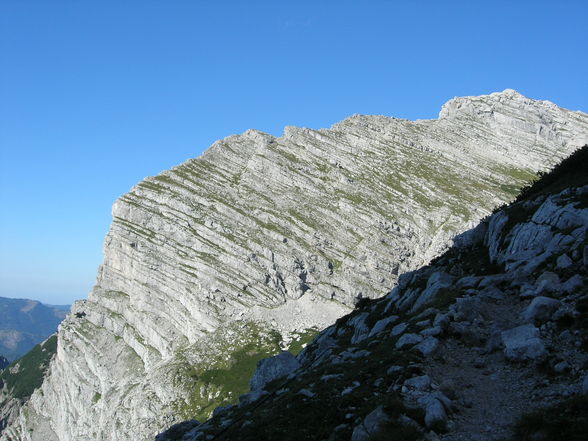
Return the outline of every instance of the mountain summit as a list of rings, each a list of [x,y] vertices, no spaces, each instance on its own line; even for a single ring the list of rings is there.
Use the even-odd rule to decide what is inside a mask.
[[[449,246],[453,238],[489,214],[494,207],[514,198],[521,186],[583,145],[588,131],[588,115],[560,108],[550,102],[530,100],[511,90],[484,96],[456,98],[444,105],[438,120],[407,121],[383,116],[355,115],[325,130],[288,127],[280,138],[253,130],[218,141],[200,157],[141,182],[114,204],[112,225],[104,243],[104,261],[98,272],[97,282],[88,300],[77,302],[58,332],[57,352],[41,386],[3,432],[1,440],[85,441],[147,440],[176,421],[193,417],[206,418],[217,405],[235,402],[246,389],[257,360],[285,349],[301,348],[304,341],[367,298],[381,298],[397,285],[398,276],[429,262]]]

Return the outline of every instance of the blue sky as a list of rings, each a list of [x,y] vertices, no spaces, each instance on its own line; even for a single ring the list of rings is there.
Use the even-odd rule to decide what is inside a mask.
[[[441,105],[453,96],[482,94],[513,88],[530,97],[549,100],[569,109],[588,111],[588,7],[586,1],[447,2],[431,1],[165,1],[44,1],[0,0],[0,296],[35,298],[55,305],[86,297],[93,284],[114,200],[143,178],[197,156],[215,140],[253,127],[280,136],[285,125],[325,128],[353,113],[381,114],[412,119],[436,117]]]

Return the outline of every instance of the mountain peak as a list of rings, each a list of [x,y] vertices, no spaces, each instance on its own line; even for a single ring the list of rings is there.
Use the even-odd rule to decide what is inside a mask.
[[[507,202],[538,172],[574,151],[571,140],[588,132],[588,115],[577,114],[505,91],[487,96],[456,98],[445,104],[441,120],[408,121],[381,116],[357,115],[321,131],[288,126],[279,138],[253,130],[218,141],[201,156],[139,183],[116,202],[96,285],[87,300],[76,303],[58,332],[58,353],[42,385],[7,431],[6,438],[29,440],[29,433],[41,433],[50,440],[147,440],[171,422],[191,418],[207,418],[216,405],[235,401],[244,390],[257,361],[285,349],[298,350],[317,332],[368,299],[384,297],[397,283],[399,276],[430,262],[451,244],[452,238],[474,225],[498,204]]]

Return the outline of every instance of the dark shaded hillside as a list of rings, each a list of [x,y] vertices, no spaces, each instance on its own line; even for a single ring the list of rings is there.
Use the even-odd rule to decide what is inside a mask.
[[[56,332],[58,324],[67,316],[67,311],[60,307],[51,307],[34,300],[5,298],[0,297],[0,354],[6,357],[9,361],[13,361],[22,356],[37,344]]]
[[[398,287],[382,299],[360,301],[356,310],[321,333],[294,361],[285,356],[272,358],[259,365],[252,392],[240,398],[240,405],[216,410],[214,418],[202,424],[191,420],[175,426],[157,437],[157,441],[236,440],[374,440],[487,441],[512,439],[518,441],[584,441],[588,432],[588,199],[588,147],[584,147],[529,187],[517,199],[462,236],[454,247],[425,267],[401,276]]]

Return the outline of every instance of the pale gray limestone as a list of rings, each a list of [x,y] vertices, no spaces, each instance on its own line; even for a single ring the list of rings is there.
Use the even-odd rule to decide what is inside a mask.
[[[232,323],[258,322],[283,334],[315,326],[324,328],[349,311],[359,297],[382,297],[395,286],[399,275],[429,262],[450,244],[452,237],[471,227],[498,205],[509,200],[534,173],[558,162],[587,141],[588,115],[560,108],[547,101],[533,101],[511,90],[484,96],[456,98],[444,105],[438,119],[410,121],[382,116],[355,115],[325,130],[288,127],[280,138],[253,130],[220,140],[201,156],[141,182],[113,205],[113,222],[104,244],[104,260],[98,271],[96,284],[87,300],[77,302],[59,330],[57,354],[42,385],[1,436],[0,440],[87,441],[149,440],[165,428],[184,418],[176,410],[190,395],[181,373],[206,358],[201,351]],[[492,258],[528,271],[522,262],[536,263],[541,251],[556,252],[564,238],[549,236],[548,225],[568,228],[581,223],[575,216],[586,216],[563,206],[546,205],[533,222],[510,233],[508,252],[499,252],[506,215],[492,217],[486,234]],[[443,406],[432,400],[429,421],[443,421]],[[407,308],[420,299],[418,289]],[[367,327],[357,334],[359,340],[369,333]],[[224,342],[235,338],[223,333]],[[446,279],[438,286],[450,286]]]

